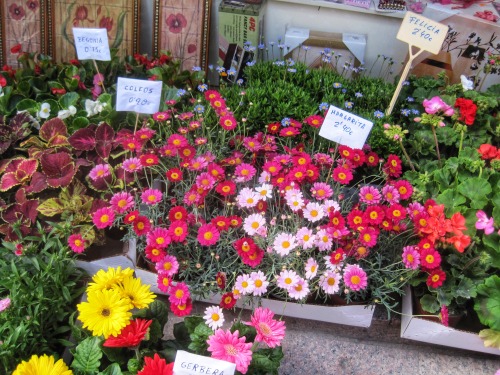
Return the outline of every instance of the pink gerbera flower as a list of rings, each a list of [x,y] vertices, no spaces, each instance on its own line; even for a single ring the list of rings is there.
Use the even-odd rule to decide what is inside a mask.
[[[94,181],[95,181],[99,178],[104,178],[110,175],[111,174],[110,167],[108,164],[99,164],[94,167],[94,169],[93,167],[89,173],[89,177]]]
[[[380,203],[382,197],[378,189],[372,186],[366,185],[361,188],[359,194],[360,200],[361,202],[369,205],[376,204]]]
[[[131,173],[139,171],[142,167],[142,165],[139,158],[133,157],[134,158],[130,158],[123,161],[122,168],[126,171]]]
[[[312,185],[311,192],[312,196],[318,200],[324,200],[329,198],[333,195],[333,191],[331,187],[327,184],[322,182],[317,182]]]
[[[186,303],[190,297],[190,293],[188,287],[185,283],[181,282],[179,282],[170,287],[170,291],[169,300],[172,304],[177,305],[181,305]]]
[[[112,207],[114,211],[120,214],[125,212],[129,209],[134,206],[134,199],[132,195],[130,193],[126,192],[120,192],[113,195],[110,200],[111,207]]]
[[[166,275],[169,277],[173,277],[177,272],[179,268],[179,264],[175,256],[167,254],[168,255],[165,255],[163,259],[158,262],[157,262],[155,267],[158,272]]]
[[[92,219],[95,226],[99,229],[103,229],[109,227],[111,227],[115,218],[115,214],[112,208],[110,207],[104,207],[99,209],[93,214]]]
[[[199,228],[197,238],[199,242],[202,246],[210,246],[214,244],[218,241],[220,237],[220,233],[215,225],[211,224],[212,223],[208,223],[203,225]]]
[[[344,270],[343,278],[346,287],[354,291],[364,290],[367,286],[367,276],[365,271],[355,263],[354,265],[347,265]]]
[[[81,234],[73,234],[69,236],[68,241],[68,246],[76,253],[82,253],[85,249],[85,242]]]
[[[415,270],[419,267],[420,263],[420,254],[417,247],[415,246],[404,246],[403,251],[402,258],[406,268]]]
[[[252,359],[252,352],[251,348],[253,344],[245,342],[245,337],[239,337],[239,331],[237,330],[232,333],[228,330],[219,329],[207,340],[208,346],[207,350],[212,353],[210,357],[230,362],[236,364],[236,369],[244,375],[247,371]]]
[[[269,308],[259,307],[255,309],[250,321],[244,323],[255,328],[257,332],[255,339],[258,342],[262,342],[271,348],[278,347],[285,336],[285,322],[273,319],[274,314]]]
[[[160,190],[154,189],[146,189],[141,195],[141,199],[144,204],[149,205],[154,205],[158,203],[162,200],[162,193]]]
[[[167,229],[162,227],[157,227],[153,229],[147,234],[147,236],[146,241],[147,245],[156,246],[160,248],[167,248],[171,241],[171,238]]]

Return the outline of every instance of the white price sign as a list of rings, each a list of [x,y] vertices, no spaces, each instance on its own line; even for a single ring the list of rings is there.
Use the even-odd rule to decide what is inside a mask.
[[[372,128],[373,123],[363,118],[352,114],[334,106],[330,106],[330,107],[320,130],[319,135],[332,141],[357,149],[362,149],[369,134]]]
[[[185,351],[178,350],[176,354],[173,371],[173,375],[201,375],[199,374],[208,375],[234,375],[236,368],[236,364],[208,357],[192,354]]]
[[[119,77],[117,84],[117,96],[116,111],[130,111],[138,113],[153,114],[159,111],[162,89],[162,81],[155,81],[132,79]]]
[[[88,59],[104,61],[111,61],[107,31],[107,29],[87,28],[73,28],[73,33],[77,55],[79,60],[84,60]]]
[[[432,53],[435,54],[439,53],[443,42],[446,37],[448,30],[448,26],[437,22],[412,12],[407,12],[403,20],[397,35],[397,39]]]

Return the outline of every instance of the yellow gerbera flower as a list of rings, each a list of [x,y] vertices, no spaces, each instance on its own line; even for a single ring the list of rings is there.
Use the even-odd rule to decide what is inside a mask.
[[[102,335],[107,339],[110,335],[117,336],[123,328],[129,324],[132,315],[129,311],[132,307],[129,300],[121,297],[121,295],[114,290],[95,290],[87,293],[87,298],[88,302],[83,302],[78,304],[77,308],[80,313],[78,319],[83,323],[83,327],[91,330],[94,336],[98,336]]]
[[[56,362],[54,357],[45,354],[39,357],[37,355],[33,355],[28,361],[22,361],[17,367],[11,375],[73,375],[73,373],[61,359]]]
[[[124,280],[133,277],[134,270],[129,268],[122,270],[120,266],[115,269],[110,267],[107,271],[99,270],[92,278],[93,282],[89,283],[87,288],[87,292],[98,290],[109,290],[113,288]]]
[[[143,285],[140,278],[130,278],[122,280],[124,281],[116,287],[117,292],[121,293],[122,298],[128,299],[132,305],[136,308],[140,309],[145,308],[156,298],[156,295],[150,291],[150,285],[145,284]]]

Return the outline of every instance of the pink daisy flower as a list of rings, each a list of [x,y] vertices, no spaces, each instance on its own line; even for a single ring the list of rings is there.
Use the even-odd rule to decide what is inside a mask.
[[[299,190],[293,189],[289,190],[285,193],[285,198],[286,202],[290,209],[294,212],[300,211],[304,205],[304,201],[302,193]]]
[[[158,272],[158,273],[162,273],[171,278],[172,277],[177,273],[179,268],[179,264],[175,256],[167,254],[168,255],[165,255],[163,259],[156,263],[155,267]]]
[[[413,193],[413,189],[412,185],[406,180],[402,179],[397,181],[394,184],[394,186],[397,190],[399,194],[401,199],[405,200],[410,198]]]
[[[139,158],[133,157],[134,158],[130,158],[123,161],[122,168],[126,171],[131,173],[139,171],[142,167],[142,165]]]
[[[252,358],[252,352],[251,348],[253,344],[245,342],[245,337],[239,337],[239,331],[237,330],[232,333],[228,330],[218,329],[213,335],[209,337],[207,341],[208,345],[207,351],[211,352],[211,357],[214,358],[230,362],[236,364],[236,369],[243,374],[246,374]]]
[[[323,208],[319,203],[313,202],[309,202],[303,210],[303,214],[304,218],[305,218],[311,222],[314,223],[321,220],[325,216],[325,212]]]
[[[316,182],[312,185],[311,192],[312,196],[316,199],[321,201],[329,198],[333,195],[333,191],[331,187],[327,184],[323,182]]]
[[[283,270],[280,274],[277,280],[277,283],[278,287],[288,290],[294,287],[295,287],[299,280],[299,276],[298,275],[295,271],[291,270]]]
[[[188,140],[183,136],[178,134],[172,134],[167,140],[167,145],[168,145],[177,149],[179,149],[183,147],[190,145],[189,144]]]
[[[251,137],[244,137],[243,142],[244,147],[248,150],[252,152],[258,152],[262,147],[261,142],[255,138]]]
[[[330,270],[329,270],[320,276],[319,283],[321,289],[327,294],[334,294],[338,292],[340,288],[340,285],[341,275],[337,272]]]
[[[280,163],[275,161],[269,161],[263,164],[263,170],[267,172],[272,176],[275,176],[281,171],[282,167]]]
[[[163,249],[168,247],[171,241],[171,238],[167,229],[162,227],[156,227],[148,232],[147,234],[146,241],[147,245],[154,246],[156,246]]]
[[[164,258],[166,254],[165,250],[156,246],[146,246],[145,251],[146,258],[155,263],[160,261]]]
[[[99,229],[103,229],[109,227],[111,227],[115,218],[115,214],[112,208],[110,207],[104,207],[99,209],[93,214],[92,219],[95,226]]]
[[[237,203],[239,207],[244,208],[251,208],[256,206],[259,200],[259,196],[258,195],[253,189],[246,187],[239,192],[237,197],[236,198]]]
[[[190,293],[188,287],[185,283],[181,282],[179,282],[174,285],[171,285],[170,290],[169,300],[172,304],[177,305],[181,305],[186,303],[190,297]]]
[[[82,253],[85,249],[85,242],[81,234],[73,234],[69,236],[68,241],[68,246],[76,253]]]
[[[386,201],[391,204],[395,203],[399,203],[400,197],[398,190],[393,186],[389,185],[385,185],[382,189],[382,193]]]
[[[223,129],[228,131],[236,128],[238,124],[236,119],[235,119],[233,115],[228,114],[223,116],[219,119],[219,123]]]
[[[216,180],[215,179],[212,175],[207,172],[203,172],[197,176],[195,182],[197,187],[198,187],[204,190],[208,190],[212,189],[215,184]]]
[[[344,268],[344,272],[343,277],[345,286],[354,291],[364,290],[367,286],[367,276],[365,271],[355,263],[354,265],[348,265]]]
[[[99,164],[94,167],[94,169],[93,167],[89,173],[89,177],[94,181],[95,181],[99,178],[104,178],[110,175],[111,173],[110,166],[107,164]]]
[[[201,204],[203,201],[203,197],[195,190],[197,189],[192,188],[186,192],[183,199],[183,203],[188,206],[195,206]]]
[[[313,248],[315,245],[315,240],[316,238],[312,230],[306,227],[302,227],[297,231],[296,236],[297,241],[298,245],[302,247],[305,250]]]
[[[315,277],[317,273],[318,269],[318,264],[315,259],[311,257],[306,262],[305,267],[306,275],[305,273],[306,279],[311,279]]]
[[[316,245],[320,251],[326,251],[330,250],[333,244],[332,238],[328,231],[324,229],[320,229],[316,234]]]
[[[200,156],[197,157],[193,158],[192,158],[189,163],[188,168],[189,170],[194,171],[199,171],[204,169],[208,166],[208,162],[207,161],[204,157]]]
[[[419,267],[420,263],[420,254],[417,247],[415,246],[405,246],[403,249],[403,255],[402,253],[403,263],[404,263],[406,268],[415,270]]]
[[[241,164],[237,166],[234,173],[235,177],[235,182],[239,183],[240,182],[246,182],[251,180],[255,174],[256,173],[256,169],[251,165],[246,163],[241,163]]]
[[[417,215],[425,212],[425,208],[421,203],[417,202],[413,202],[409,204],[406,211],[407,211],[407,213],[411,219],[415,218]]]
[[[195,145],[200,146],[206,144],[208,142],[207,138],[203,137],[197,137],[194,141]]]
[[[239,290],[241,294],[246,295],[252,294],[255,288],[254,281],[248,274],[242,274],[244,275],[240,275],[236,278],[235,285],[235,289]]]
[[[130,193],[126,192],[120,192],[115,194],[111,197],[110,202],[111,206],[115,212],[121,214],[127,211],[132,207],[134,206],[134,199],[132,195]]]
[[[167,120],[170,116],[170,112],[157,112],[152,115],[154,116],[152,116],[155,121],[162,121],[162,122]]]
[[[244,231],[250,236],[252,236],[258,233],[261,228],[265,228],[266,226],[266,221],[265,217],[261,214],[259,213],[255,213],[257,214],[252,214],[248,216],[248,217],[244,219],[243,226]]]
[[[169,293],[169,290],[171,286],[172,281],[173,280],[166,275],[167,274],[162,273],[158,273],[157,276],[157,285],[160,290],[165,293]]]
[[[171,224],[168,230],[172,241],[177,242],[183,242],[186,238],[188,234],[188,227],[186,222],[182,220],[176,220],[171,223]]]
[[[330,167],[333,163],[333,159],[327,154],[321,153],[316,153],[313,157],[314,162],[320,166]]]
[[[310,291],[308,283],[305,279],[301,278],[300,277],[296,285],[288,290],[290,297],[294,299],[299,300],[306,297],[309,293]]]
[[[206,324],[213,330],[217,330],[217,329],[221,328],[224,322],[224,317],[222,309],[218,306],[210,306],[205,309],[203,319],[204,319]]]
[[[214,245],[218,241],[220,237],[220,233],[215,225],[208,223],[209,224],[204,224],[199,228],[197,238],[199,243],[203,246],[209,246]]]
[[[254,288],[252,294],[255,296],[261,296],[267,292],[267,288],[269,284],[265,275],[262,271],[258,271],[256,272],[252,272],[249,277],[253,280]]]
[[[146,189],[141,195],[141,199],[144,204],[149,205],[154,205],[158,203],[162,200],[162,193],[160,190],[154,189]]]
[[[291,234],[285,233],[279,233],[276,237],[273,243],[273,247],[275,252],[282,256],[282,257],[287,255],[293,250],[297,247],[297,244],[295,236]]]
[[[360,243],[369,248],[373,247],[377,244],[378,234],[379,236],[379,231],[373,227],[368,226],[370,227],[365,227],[360,233],[358,240],[360,241]]]
[[[376,204],[380,203],[382,197],[378,189],[372,186],[366,185],[361,188],[359,194],[360,200],[361,202],[369,205]]]
[[[250,322],[245,322],[246,325],[253,326],[257,332],[256,341],[265,343],[268,347],[273,348],[279,346],[285,335],[285,322],[273,319],[275,314],[270,309],[262,307],[259,307],[254,310]]]

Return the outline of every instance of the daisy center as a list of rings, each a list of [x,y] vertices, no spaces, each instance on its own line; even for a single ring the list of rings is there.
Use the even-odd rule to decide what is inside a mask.
[[[365,196],[366,201],[367,200],[371,200],[369,201],[373,200],[373,194],[369,193],[368,192]]]
[[[310,213],[311,216],[313,217],[317,217],[318,215],[318,211],[316,210],[312,210]]]
[[[285,284],[291,284],[292,283],[292,279],[288,277],[286,279],[285,277],[285,281],[284,279]]]
[[[328,278],[327,283],[330,287],[331,286],[335,285],[336,281],[335,278]]]
[[[168,262],[166,262],[165,264],[164,262],[164,267],[162,267],[166,270],[171,270],[172,268],[172,263]]]
[[[260,280],[255,280],[255,281],[254,283],[257,288],[261,287],[263,284],[264,283]]]
[[[290,246],[290,242],[286,241],[285,241],[282,243],[282,247],[285,248],[291,247]]]
[[[74,242],[75,245],[79,247],[82,245],[82,241],[78,239],[77,238]]]
[[[439,275],[435,275],[432,277],[432,281],[434,282],[437,282],[439,279]]]
[[[161,245],[162,244],[166,241],[165,240],[163,237],[159,237],[156,239],[156,243]]]
[[[102,215],[100,221],[103,223],[105,223],[109,221],[109,216],[107,215]]]
[[[184,291],[179,289],[179,291],[178,289],[175,293],[175,296],[179,299],[181,299],[184,295]]]
[[[204,234],[204,239],[209,240],[213,238],[213,236],[212,232],[207,232],[205,233]]]
[[[125,199],[121,199],[118,203],[118,206],[121,208],[125,207],[127,205],[127,201]]]
[[[412,254],[408,254],[407,256],[407,260],[410,262],[413,262],[414,260],[414,258]]]
[[[427,255],[425,259],[427,263],[433,263],[434,261],[434,256],[432,255]]]
[[[257,222],[253,222],[251,225],[252,228],[255,229],[259,228],[259,223]]]
[[[179,227],[177,227],[174,231],[175,235],[177,236],[181,236],[183,233],[183,229]]]
[[[355,275],[351,277],[351,283],[357,285],[359,284],[361,280],[359,276]]]
[[[220,318],[219,314],[215,313],[214,312],[211,316],[212,320],[215,322],[219,320]]]

